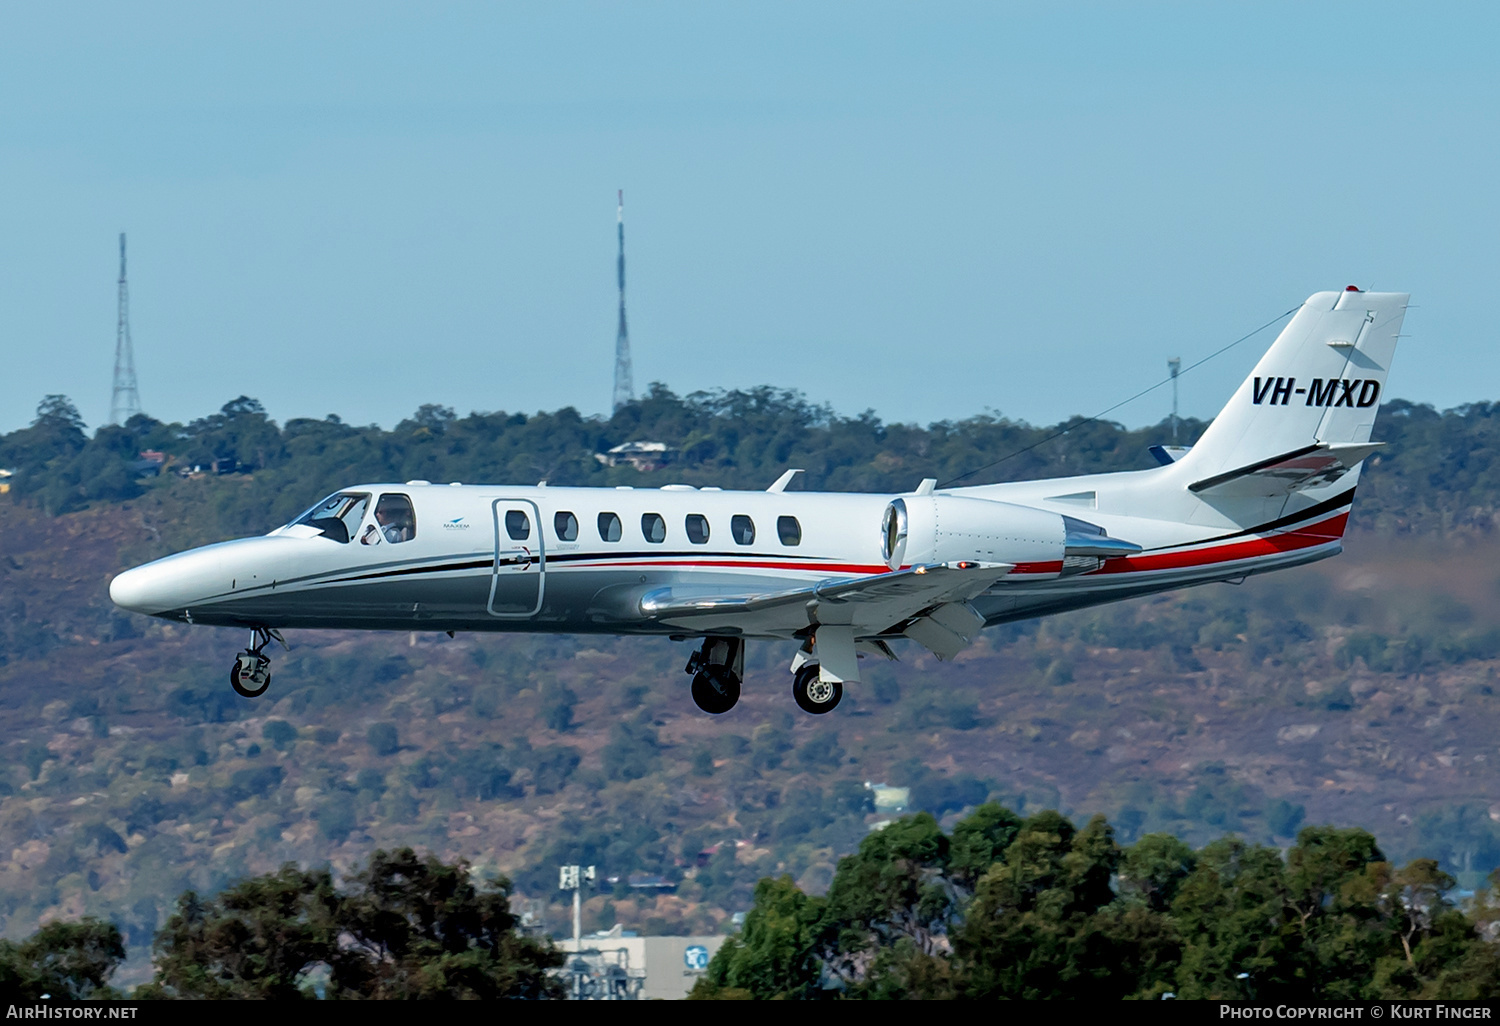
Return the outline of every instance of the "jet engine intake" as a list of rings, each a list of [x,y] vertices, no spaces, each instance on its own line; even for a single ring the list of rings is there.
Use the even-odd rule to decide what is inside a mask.
[[[1067,532],[1062,515],[1015,504],[950,495],[907,495],[890,502],[884,512],[881,527],[881,555],[891,569],[926,563],[969,561],[1061,568],[1064,557]]]

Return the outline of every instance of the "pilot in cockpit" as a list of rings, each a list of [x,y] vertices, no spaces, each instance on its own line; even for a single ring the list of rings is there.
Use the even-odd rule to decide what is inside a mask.
[[[376,507],[375,516],[377,523],[367,528],[360,541],[365,544],[376,544],[382,539],[393,544],[411,540],[415,534],[415,516],[410,500],[406,495],[388,494],[381,497]]]

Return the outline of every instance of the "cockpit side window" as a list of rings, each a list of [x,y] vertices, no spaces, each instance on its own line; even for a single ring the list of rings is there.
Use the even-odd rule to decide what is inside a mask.
[[[337,493],[314,506],[294,522],[317,529],[326,537],[334,541],[347,544],[363,518],[370,497],[368,493]]]
[[[394,544],[414,540],[416,532],[416,522],[414,510],[410,499],[407,495],[396,493],[386,493],[378,500],[375,510],[375,517],[379,530],[385,541]]]

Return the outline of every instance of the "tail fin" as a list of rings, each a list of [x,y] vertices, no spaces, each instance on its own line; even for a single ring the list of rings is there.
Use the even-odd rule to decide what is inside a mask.
[[[1191,465],[1195,491],[1249,488],[1248,494],[1271,495],[1265,488],[1307,487],[1315,478],[1296,484],[1296,474],[1326,465],[1325,471],[1352,466],[1371,452],[1369,440],[1409,298],[1409,294],[1361,292],[1352,287],[1342,292],[1323,292],[1310,296],[1182,462]]]

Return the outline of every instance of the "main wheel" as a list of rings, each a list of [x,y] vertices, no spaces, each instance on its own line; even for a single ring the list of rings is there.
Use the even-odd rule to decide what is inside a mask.
[[[740,682],[729,669],[721,666],[709,666],[695,675],[691,687],[692,698],[700,709],[710,714],[717,715],[727,712],[734,707],[740,697]]]
[[[820,679],[820,670],[818,664],[804,664],[795,674],[792,688],[794,699],[799,707],[804,711],[811,714],[823,714],[831,711],[838,705],[842,697],[842,684],[836,681],[826,682]]]
[[[230,674],[230,683],[235,692],[244,698],[256,698],[263,694],[268,688],[271,681],[270,661],[262,657],[255,657],[247,653],[237,658]]]

